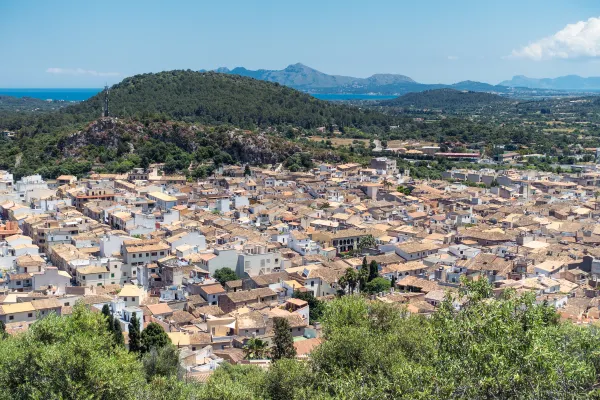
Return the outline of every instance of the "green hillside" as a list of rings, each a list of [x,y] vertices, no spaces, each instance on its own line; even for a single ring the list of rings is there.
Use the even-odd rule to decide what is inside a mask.
[[[287,87],[274,83],[261,81],[246,77],[208,72],[199,72],[178,70],[151,74],[137,75],[124,80],[110,89],[110,111],[112,116],[127,117],[142,117],[159,114],[171,119],[210,124],[229,124],[244,128],[273,125],[288,124],[305,128],[312,128],[332,124],[351,127],[384,126],[392,124],[393,118],[374,111],[364,111],[346,106],[329,103]],[[83,114],[96,117],[101,115],[103,92],[86,101],[66,109],[66,113]]]

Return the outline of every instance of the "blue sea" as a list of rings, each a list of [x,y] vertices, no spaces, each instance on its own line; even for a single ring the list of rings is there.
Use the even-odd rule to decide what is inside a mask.
[[[0,88],[0,95],[3,95],[15,97],[30,97],[45,100],[83,101],[93,96],[102,90],[101,88],[30,88],[22,89],[16,88],[6,89]]]
[[[385,100],[397,98],[399,96],[387,95],[383,95],[361,94],[311,94],[312,96],[322,100],[332,101],[357,100]]]
[[[55,88],[51,89],[47,88],[30,88],[22,89],[16,88],[6,89],[0,88],[0,95],[4,95],[16,97],[31,97],[46,100],[81,101],[88,99],[101,91],[101,88]],[[311,94],[316,98],[329,101],[358,100],[381,100],[392,99],[398,96],[373,95],[369,94]]]

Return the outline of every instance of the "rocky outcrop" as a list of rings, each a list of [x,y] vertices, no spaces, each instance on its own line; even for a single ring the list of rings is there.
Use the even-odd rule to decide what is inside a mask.
[[[256,164],[271,164],[281,162],[291,155],[302,150],[300,146],[284,139],[274,133],[269,133],[262,131],[247,131],[236,129],[210,128],[178,122],[160,122],[144,123],[134,120],[124,120],[109,117],[96,120],[89,124],[86,129],[75,133],[63,139],[58,145],[65,157],[76,158],[82,155],[87,146],[93,145],[115,150],[124,144],[130,149],[136,149],[140,143],[152,139],[174,144],[186,152],[194,152],[199,146],[212,146],[228,153],[238,162]]]

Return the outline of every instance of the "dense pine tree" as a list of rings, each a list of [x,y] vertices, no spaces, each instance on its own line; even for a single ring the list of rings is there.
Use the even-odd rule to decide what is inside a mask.
[[[124,346],[124,339],[121,326],[119,320],[115,318],[114,320],[113,318],[113,327],[112,329],[115,342],[118,346]]]
[[[140,323],[135,313],[134,313],[131,318],[128,328],[129,332],[129,351],[132,352],[139,353],[141,350],[140,326]]]
[[[274,346],[271,353],[273,360],[278,360],[284,358],[294,358],[296,355],[296,350],[293,344],[294,344],[289,323],[286,318],[277,317],[273,319],[274,325],[274,331],[275,335],[273,340]]]
[[[109,327],[109,331],[113,329],[113,317],[111,311],[110,313],[110,308],[108,304],[105,304],[102,309],[102,313],[105,317],[107,321],[107,326]]]
[[[378,277],[379,275],[379,271],[377,262],[374,260],[370,262],[369,269],[369,276],[368,280],[369,282]]]

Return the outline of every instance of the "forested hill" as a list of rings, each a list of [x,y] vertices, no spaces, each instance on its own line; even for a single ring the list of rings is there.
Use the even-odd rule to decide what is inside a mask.
[[[143,74],[127,78],[110,89],[110,115],[122,117],[141,117],[160,114],[168,119],[215,124],[225,123],[244,128],[272,125],[288,124],[305,128],[312,128],[333,124],[348,127],[388,126],[393,124],[393,118],[375,111],[366,110],[322,101],[293,89],[278,84],[245,77],[208,72],[199,72],[178,70],[151,74]],[[86,101],[67,108],[65,112],[96,117],[101,116],[103,92]]]
[[[393,107],[399,107],[421,109],[462,109],[487,106],[502,103],[509,103],[509,99],[493,94],[481,92],[462,91],[444,88],[444,89],[430,90],[418,93],[409,93],[392,100],[382,101],[379,105]]]

